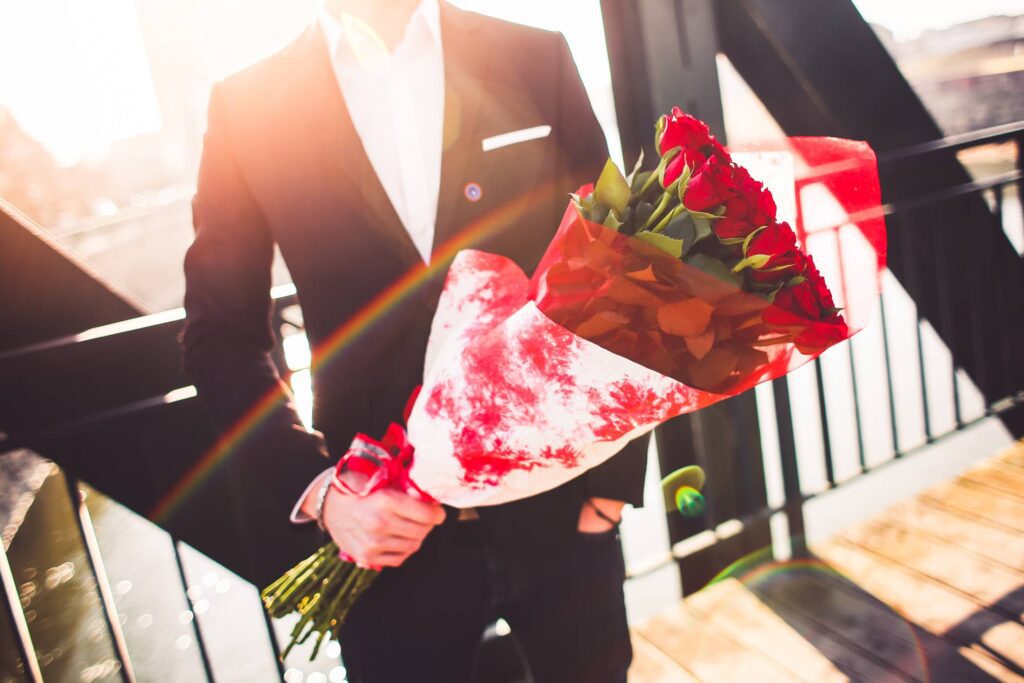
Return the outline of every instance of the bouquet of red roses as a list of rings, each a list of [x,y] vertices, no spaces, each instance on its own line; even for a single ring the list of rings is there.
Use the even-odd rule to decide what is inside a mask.
[[[812,216],[805,201],[802,236],[778,218],[773,195],[727,152],[703,123],[676,109],[657,123],[658,166],[651,171],[635,170],[626,178],[610,161],[596,184],[574,193],[562,222],[531,280],[506,257],[472,250],[461,251],[451,265],[430,333],[422,391],[410,401],[406,430],[394,425],[380,442],[361,434],[338,464],[334,485],[352,495],[365,495],[390,485],[457,507],[501,504],[552,489],[611,458],[629,441],[673,417],[702,408],[797,368],[862,327],[876,296],[886,251],[874,157],[867,145],[833,140],[790,140],[801,167],[793,172],[802,198],[827,197],[822,216]],[[356,567],[331,543],[264,590],[265,605],[274,617],[300,611],[292,642],[337,633],[348,609],[375,574],[375,569]],[[840,310],[809,249],[812,238],[835,271],[843,302]]]

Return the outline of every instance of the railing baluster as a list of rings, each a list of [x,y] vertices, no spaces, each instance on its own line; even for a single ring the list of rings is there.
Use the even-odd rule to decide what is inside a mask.
[[[942,331],[942,336],[951,349],[956,347],[956,332],[954,328],[952,298],[954,294],[950,283],[954,276],[950,269],[950,260],[955,253],[959,258],[961,251],[950,251],[948,235],[943,229],[931,229],[929,242],[932,260],[935,264],[936,286],[939,302],[939,317],[938,326]],[[960,395],[956,372],[956,362],[951,353],[951,377],[955,423],[957,429],[962,428],[963,422],[960,405]]]
[[[197,646],[208,683],[214,683],[214,678],[212,669],[198,617],[192,620],[193,631],[195,632]],[[177,571],[187,605],[192,609],[191,599],[188,595],[188,581],[183,562],[179,549],[179,541],[172,536],[171,541]]]
[[[820,358],[816,358],[813,362],[815,372],[822,436],[823,455],[827,480],[830,488],[835,486],[834,462],[833,458],[825,392],[822,367]]]
[[[281,680],[284,680],[285,668],[280,656],[282,651],[274,628],[273,621],[261,602],[260,609],[264,617],[267,629],[269,641],[273,650],[274,660]]]
[[[784,490],[789,539],[792,557],[806,557],[808,553],[806,543],[803,513],[803,496],[800,482],[788,384],[788,380],[785,376],[773,381],[773,387],[780,458]]]
[[[895,401],[895,393],[893,387],[893,381],[888,329],[885,301],[885,291],[879,295],[879,321],[883,343],[883,355],[886,378],[886,383],[889,406],[889,413],[893,447],[893,458],[901,458],[901,451]]]
[[[90,515],[75,477],[65,472],[65,481],[87,558],[92,569],[100,599],[116,654],[121,662],[121,674],[126,683],[137,683],[113,595],[106,572]]]
[[[923,418],[926,440],[929,444],[934,440],[932,431],[929,407],[927,374],[921,330],[922,317],[920,313],[920,306],[915,303],[915,314],[914,335],[916,344],[921,385],[922,405]],[[909,282],[907,287],[908,291],[918,291],[915,286],[919,278],[918,269],[913,255],[904,253]],[[901,230],[916,230],[916,222],[909,215],[904,215],[899,218]]]
[[[867,472],[862,424],[860,414],[860,405],[856,367],[853,345],[854,339],[849,339],[847,345],[851,382],[851,392],[853,397],[854,415],[858,452],[858,462],[862,473]],[[835,231],[835,239],[839,281],[843,292],[847,290],[844,255],[843,254],[841,228]]]
[[[1004,337],[1003,318],[999,313],[999,303],[995,300],[994,293],[998,291],[995,285],[995,277],[989,255],[980,245],[968,243],[975,260],[970,285],[972,284],[973,298],[979,304],[971,309],[972,338],[976,349],[976,383],[988,395],[997,395],[1004,384],[999,368],[1003,367],[1002,352],[1002,344],[996,344],[993,350],[998,356],[991,359],[987,351],[991,346],[991,336]],[[1003,229],[1003,186],[998,186],[993,189],[993,209],[1000,229]]]
[[[40,667],[21,603],[15,579],[5,550],[0,540],[0,580],[7,605],[8,619],[11,625],[18,648],[18,652],[25,672],[33,683],[44,683]]]
[[[1017,186],[1019,205],[1022,221],[1024,221],[1024,134],[1021,134],[1016,137],[1016,166],[1018,174]]]

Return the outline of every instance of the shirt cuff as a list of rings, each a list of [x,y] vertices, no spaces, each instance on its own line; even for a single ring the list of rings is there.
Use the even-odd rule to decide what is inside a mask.
[[[303,503],[312,491],[322,485],[325,476],[329,476],[333,472],[333,468],[329,468],[325,470],[312,481],[303,492],[293,508],[289,519],[292,523],[301,524],[312,522],[315,519],[304,513],[301,508]]]

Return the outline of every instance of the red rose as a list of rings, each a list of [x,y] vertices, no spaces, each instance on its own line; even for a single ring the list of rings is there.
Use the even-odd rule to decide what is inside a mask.
[[[734,178],[738,195],[727,201],[725,215],[715,223],[714,230],[719,239],[742,239],[758,228],[772,223],[776,216],[777,208],[771,193],[759,182],[753,179],[743,167],[735,167]]]
[[[705,123],[684,113],[679,107],[674,107],[671,114],[663,117],[661,125],[662,131],[659,143],[659,153],[663,156],[674,148],[680,148],[680,153],[667,165],[664,177],[664,186],[669,186],[682,175],[684,166],[695,170],[703,166],[707,159],[714,157],[726,162],[731,160],[724,148],[714,137]]]
[[[707,125],[703,122],[686,114],[678,107],[674,107],[671,114],[664,116],[662,120],[662,132],[659,144],[659,151],[662,156],[669,150],[676,147],[687,149],[698,149],[710,145],[713,138]]]
[[[817,318],[823,320],[833,320],[841,318],[836,310],[833,298],[831,292],[826,284],[824,279],[816,267],[811,256],[805,256],[806,265],[803,274],[806,283],[812,288],[824,314],[824,317]]]
[[[845,321],[835,308],[832,295],[810,256],[805,256],[804,281],[796,285],[784,287],[776,294],[773,304],[762,315],[764,322],[772,325],[801,328],[793,341],[800,352],[809,355],[817,353],[849,336],[849,331]]]
[[[697,169],[703,166],[708,158],[695,148],[682,148],[680,152],[667,165],[663,180],[663,186],[668,187],[678,179],[682,175],[684,167],[688,167],[692,169]]]
[[[695,211],[707,211],[719,206],[736,196],[736,189],[733,172],[734,168],[732,164],[720,161],[718,157],[713,156],[698,170],[693,175],[685,195],[683,203],[688,210]]]
[[[754,234],[746,246],[745,253],[746,258],[757,258],[758,262],[753,265],[754,271],[752,275],[757,282],[777,282],[783,279],[787,279],[803,271],[805,266],[805,260],[797,245],[796,236],[791,227],[785,223],[774,223]]]

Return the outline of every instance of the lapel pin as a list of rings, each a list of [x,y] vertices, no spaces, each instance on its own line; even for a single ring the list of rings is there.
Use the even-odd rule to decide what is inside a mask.
[[[477,182],[468,182],[464,188],[464,195],[467,200],[474,203],[479,201],[483,195],[482,187]]]

